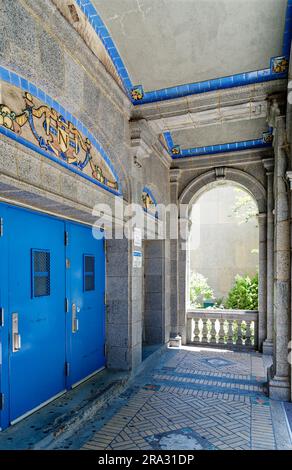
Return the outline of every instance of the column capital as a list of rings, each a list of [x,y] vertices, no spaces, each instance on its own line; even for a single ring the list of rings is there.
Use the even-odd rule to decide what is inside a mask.
[[[181,175],[181,170],[177,168],[173,168],[171,169],[170,170],[170,183],[178,183]]]
[[[131,151],[134,158],[134,159],[138,159],[143,161],[146,157],[147,159],[151,153],[151,148],[145,141],[145,140],[140,137],[136,138],[131,138]]]
[[[292,171],[287,171],[286,174],[286,179],[288,180],[289,184],[290,190],[292,190]]]
[[[272,158],[267,158],[262,160],[263,165],[266,171],[267,176],[268,175],[273,174],[274,168],[274,159]]]

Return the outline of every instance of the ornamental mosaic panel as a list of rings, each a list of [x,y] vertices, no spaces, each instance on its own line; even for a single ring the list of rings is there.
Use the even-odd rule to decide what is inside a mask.
[[[152,216],[158,219],[157,203],[153,195],[149,189],[145,187],[143,190],[141,197],[142,203],[143,208],[145,212]]]
[[[44,103],[30,93],[10,84],[1,83],[2,99],[0,105],[0,125],[4,134],[7,129],[6,135],[11,136],[10,132],[14,134],[14,139],[27,146],[32,147],[29,143],[33,144],[35,149],[39,149],[40,153],[46,154],[76,170],[94,182],[116,194],[121,194],[117,178],[108,158],[102,155],[100,150],[92,143],[91,139],[78,129],[71,121],[66,119],[62,114],[52,107]]]

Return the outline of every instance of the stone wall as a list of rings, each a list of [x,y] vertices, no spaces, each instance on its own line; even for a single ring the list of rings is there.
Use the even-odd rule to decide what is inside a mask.
[[[141,193],[144,186],[150,187],[158,203],[169,203],[169,169],[165,159],[161,158],[162,148],[157,136],[153,134],[145,120],[130,125],[132,105],[125,94],[86,44],[84,40],[62,15],[51,0],[16,0],[2,0],[1,5],[0,26],[4,33],[0,48],[0,60],[3,67],[35,85],[63,108],[70,113],[94,136],[108,156],[120,180],[123,197],[126,203],[141,202]],[[93,206],[98,203],[107,204],[112,210],[117,196],[74,173],[30,148],[24,146],[6,136],[1,136],[0,146],[0,198],[16,203],[20,203],[53,214],[92,224],[96,218],[92,213]],[[141,363],[143,299],[143,269],[132,267],[133,242],[126,239],[107,241],[107,363],[110,368],[134,369]],[[164,323],[161,343],[167,341],[167,328],[169,331],[169,290],[161,290]],[[164,272],[168,272],[169,257],[167,252],[159,257]],[[5,103],[5,94],[1,93],[1,104]],[[138,158],[140,166],[134,163],[134,157]],[[167,284],[164,274],[161,282]],[[122,224],[123,220],[119,218],[118,223]]]

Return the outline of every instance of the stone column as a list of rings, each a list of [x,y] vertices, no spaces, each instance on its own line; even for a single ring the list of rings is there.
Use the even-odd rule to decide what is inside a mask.
[[[267,331],[267,213],[261,213],[258,215],[259,233],[259,275],[258,300],[259,304],[258,311],[259,309],[258,330],[258,346],[260,350],[262,349],[264,340],[266,339]]]
[[[173,238],[170,242],[170,261],[171,265],[170,276],[170,324],[170,336],[175,338],[178,333],[178,240]],[[179,169],[170,169],[170,198],[171,204],[178,205],[178,194],[179,180],[181,172]]]
[[[274,163],[273,159],[267,159],[262,161],[266,170],[267,182],[267,333],[266,338],[263,344],[263,353],[271,355],[273,354],[273,335],[274,313],[274,213],[273,215],[274,207],[273,183],[274,171],[273,173]]]
[[[178,332],[182,339],[182,344],[186,344],[187,338],[186,323],[186,319],[188,288],[188,262],[188,240],[191,222],[189,218],[187,217],[180,216],[179,223],[179,234],[178,257]]]
[[[275,283],[274,300],[275,304],[274,317],[274,360],[269,381],[269,392],[271,398],[281,400],[289,400],[290,395],[289,370],[290,366],[288,362],[288,344],[290,337],[290,317],[291,315],[290,304],[290,222],[288,192],[287,184],[285,180],[285,176],[287,167],[287,157],[285,151],[285,118],[282,116],[276,118],[276,124],[274,140],[275,162],[274,178],[275,194]]]

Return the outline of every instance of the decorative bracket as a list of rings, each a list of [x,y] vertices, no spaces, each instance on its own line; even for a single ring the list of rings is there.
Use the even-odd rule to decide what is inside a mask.
[[[225,167],[219,167],[215,168],[215,174],[216,180],[224,180],[226,176],[225,171]]]

